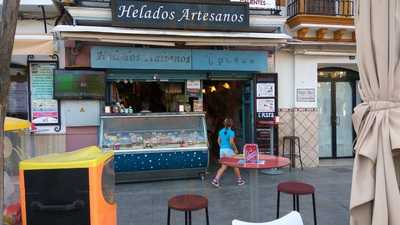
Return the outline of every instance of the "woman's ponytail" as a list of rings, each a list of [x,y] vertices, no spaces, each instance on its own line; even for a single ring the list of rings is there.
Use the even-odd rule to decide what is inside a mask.
[[[226,136],[227,132],[227,128],[231,128],[233,124],[233,123],[232,119],[228,118],[225,118],[224,121],[224,133]]]

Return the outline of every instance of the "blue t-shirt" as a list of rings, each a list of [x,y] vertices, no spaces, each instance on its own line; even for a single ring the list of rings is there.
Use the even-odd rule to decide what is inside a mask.
[[[219,131],[220,144],[220,148],[228,148],[232,149],[232,147],[230,143],[230,139],[235,137],[235,135],[234,131],[230,128],[224,128]]]

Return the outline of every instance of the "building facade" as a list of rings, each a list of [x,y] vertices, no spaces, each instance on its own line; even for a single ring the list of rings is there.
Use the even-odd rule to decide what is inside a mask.
[[[45,153],[69,151],[90,145],[107,146],[112,149],[120,149],[125,139],[129,139],[128,148],[133,148],[137,140],[145,148],[154,148],[161,145],[150,138],[145,140],[134,133],[135,124],[129,125],[133,130],[125,134],[109,134],[104,131],[104,117],[131,117],[154,118],[160,115],[202,114],[204,118],[205,142],[211,152],[204,158],[217,159],[216,133],[221,128],[223,118],[231,117],[234,122],[239,146],[251,142],[257,142],[263,151],[270,151],[270,127],[274,117],[279,116],[281,121],[275,130],[274,153],[282,152],[282,137],[287,136],[300,136],[303,161],[308,168],[318,166],[320,158],[352,157],[352,144],[354,136],[351,121],[352,107],[360,101],[356,89],[358,76],[355,57],[354,8],[353,1],[330,0],[316,1],[309,0],[273,1],[262,1],[258,4],[249,4],[226,1],[178,2],[159,2],[133,1],[129,4],[116,0],[77,0],[73,1],[62,1],[57,5],[50,4],[44,11],[32,3],[29,7],[39,10],[34,21],[21,20],[18,25],[15,51],[22,49],[26,53],[14,53],[13,60],[26,74],[26,108],[19,110],[25,115],[9,114],[31,119],[37,126],[38,147]],[[176,139],[173,133],[165,134],[153,128],[152,134],[168,143]],[[101,85],[102,89],[89,89],[88,75],[97,76],[95,86]],[[66,90],[61,84],[75,84],[73,78],[79,77],[78,89]],[[34,39],[35,43],[18,44],[22,34]],[[178,143],[179,147],[186,147],[197,141],[188,141],[192,143]],[[43,46],[43,52],[37,52],[37,46]],[[198,133],[188,134],[193,139]],[[34,27],[35,33],[31,33],[29,27]],[[119,107],[118,112],[112,110]],[[108,139],[111,144],[105,144]],[[175,159],[184,162],[182,158]]]
[[[306,165],[312,167],[319,165],[319,159],[332,158],[353,157],[353,145],[354,136],[351,118],[353,107],[361,101],[356,90],[358,75],[355,42],[354,19],[354,1],[328,0],[317,1],[309,0],[293,0],[288,2],[287,9],[287,31],[293,38],[285,47],[281,48],[277,56],[277,71],[279,75],[280,107],[279,112],[282,122],[280,126],[280,137],[294,135],[300,137],[303,160]]]

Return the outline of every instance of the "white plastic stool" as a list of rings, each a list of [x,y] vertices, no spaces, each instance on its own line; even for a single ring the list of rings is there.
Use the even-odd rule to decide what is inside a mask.
[[[232,221],[232,225],[304,225],[300,214],[296,211],[292,211],[292,212],[286,215],[285,216],[273,221],[261,223],[254,223],[246,222],[238,220],[234,220]]]

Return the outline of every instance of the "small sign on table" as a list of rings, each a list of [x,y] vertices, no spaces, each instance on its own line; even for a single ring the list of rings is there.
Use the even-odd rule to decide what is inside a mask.
[[[266,161],[262,160],[259,160],[259,152],[258,145],[256,144],[245,144],[243,148],[244,159],[240,162],[243,163],[247,163],[262,164]]]

